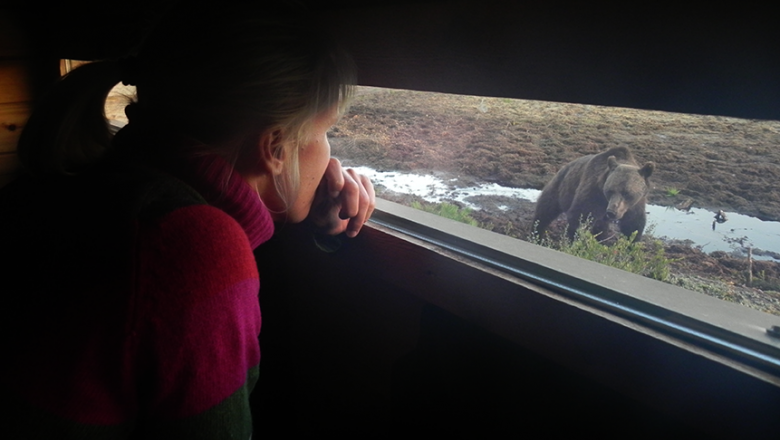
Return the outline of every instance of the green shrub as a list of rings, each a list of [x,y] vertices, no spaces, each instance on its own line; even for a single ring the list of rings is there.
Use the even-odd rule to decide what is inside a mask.
[[[530,235],[528,241],[540,245],[558,250],[565,253],[638,274],[661,281],[666,281],[670,274],[669,264],[671,260],[666,258],[663,244],[658,239],[650,239],[640,242],[634,242],[635,233],[629,238],[620,233],[614,243],[606,244],[598,239],[591,231],[592,221],[588,220],[581,223],[571,241],[565,232],[559,240],[553,240],[548,237],[540,237],[535,232]]]
[[[679,196],[680,191],[679,189],[672,187],[670,187],[666,189],[666,196],[669,197],[676,197],[678,194]]]
[[[461,208],[455,205],[446,202],[429,204],[423,204],[417,201],[412,201],[411,207],[431,213],[460,222],[474,226],[478,226],[478,222],[473,218],[471,216],[471,209],[465,207]]]

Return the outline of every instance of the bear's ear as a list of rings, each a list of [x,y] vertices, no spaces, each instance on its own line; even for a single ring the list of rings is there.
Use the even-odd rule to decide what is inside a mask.
[[[609,156],[608,159],[608,164],[609,170],[610,172],[614,170],[618,165],[618,163],[615,156]]]
[[[654,162],[647,162],[640,170],[639,172],[644,178],[648,178],[653,172],[655,168],[655,166]]]

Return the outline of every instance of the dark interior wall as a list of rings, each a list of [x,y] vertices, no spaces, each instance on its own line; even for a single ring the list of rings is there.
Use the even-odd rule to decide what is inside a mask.
[[[261,302],[263,318],[261,378],[253,400],[259,433],[273,434],[282,429],[299,434],[344,433],[382,438],[413,434],[486,435],[513,432],[545,438],[561,436],[640,434],[649,438],[671,433],[697,433],[692,429],[592,381],[586,379],[421,299],[419,295],[367,274],[353,263],[356,251],[366,259],[365,253],[344,242],[344,248],[331,255],[318,249],[306,228],[289,228],[256,252],[262,279]],[[550,424],[550,415],[578,419],[578,424]]]
[[[487,0],[454,2],[380,8],[370,15],[364,10],[347,11],[348,25],[339,29],[361,66],[362,82],[380,86],[483,95],[584,103],[708,114],[777,119],[780,115],[780,32],[773,22],[774,12],[757,8],[731,8],[700,10],[667,10],[656,5],[605,8],[590,4],[545,7],[542,2],[514,2]]]
[[[773,9],[752,6],[669,10],[654,4],[604,7],[590,4],[562,6],[539,2],[489,0],[431,1],[388,0],[382,1],[343,1],[327,2],[303,1],[321,13],[357,59],[361,84],[458,93],[584,103],[753,118],[780,119],[780,34]],[[28,16],[42,47],[47,53],[63,58],[92,59],[124,55],[132,49],[153,21],[173,0],[102,3],[100,9],[81,0],[55,5],[34,1],[21,7]]]

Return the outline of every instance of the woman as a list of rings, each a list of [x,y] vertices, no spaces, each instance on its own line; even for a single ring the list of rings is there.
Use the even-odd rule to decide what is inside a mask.
[[[208,11],[178,10],[170,14],[145,41],[134,60],[96,62],[75,70],[37,107],[19,142],[19,156],[29,173],[0,191],[0,227],[14,231],[3,250],[15,256],[0,272],[10,289],[0,339],[7,357],[2,366],[2,397],[5,401],[4,426],[14,434],[8,438],[249,438],[252,431],[248,397],[256,380],[260,355],[257,337],[260,331],[259,280],[252,250],[271,237],[274,222],[299,222],[308,218],[331,234],[356,235],[374,208],[372,183],[331,158],[326,133],[345,108],[355,78],[350,62],[329,40],[315,18],[294,7],[243,6]],[[137,85],[137,101],[125,109],[130,122],[112,138],[101,111],[108,90],[118,82]]]

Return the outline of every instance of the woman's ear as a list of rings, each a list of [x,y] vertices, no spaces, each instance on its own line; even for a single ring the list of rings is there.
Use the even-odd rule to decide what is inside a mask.
[[[268,130],[263,133],[259,140],[259,153],[260,163],[264,171],[272,175],[278,175],[282,172],[284,161],[284,153],[282,135],[281,130]]]

